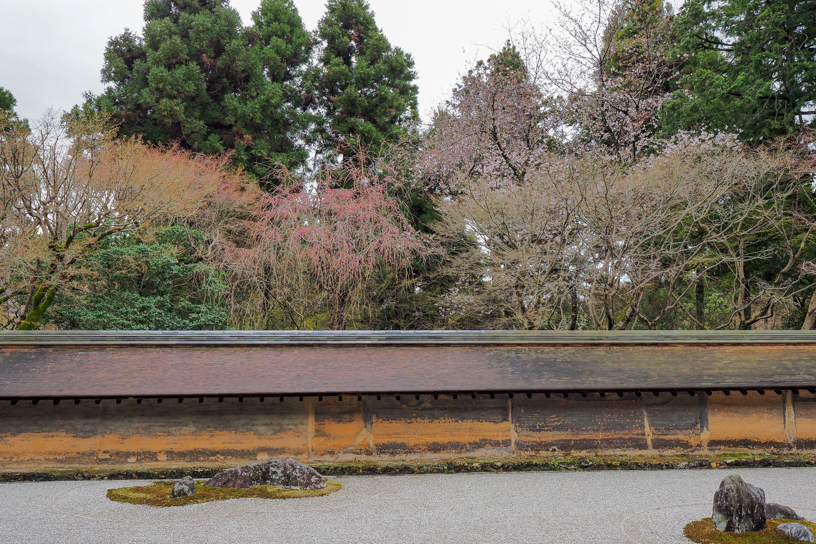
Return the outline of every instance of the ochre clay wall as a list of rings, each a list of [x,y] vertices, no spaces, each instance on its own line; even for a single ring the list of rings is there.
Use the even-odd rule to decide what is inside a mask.
[[[139,404],[134,399],[93,401],[31,402],[0,402],[0,468],[32,467],[145,466],[240,463],[285,455],[308,461],[393,460],[462,457],[528,457],[552,453],[669,453],[808,450],[816,449],[816,394],[767,391],[763,396],[758,393],[669,394],[577,395],[547,397],[543,394],[479,396],[421,395],[383,396],[304,398],[279,398],[212,399],[188,399],[145,400]]]

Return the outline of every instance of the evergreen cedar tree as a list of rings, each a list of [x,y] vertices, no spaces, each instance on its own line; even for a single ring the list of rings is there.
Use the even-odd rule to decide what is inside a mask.
[[[723,131],[738,131],[744,140],[753,140],[789,134],[811,123],[816,109],[816,3],[812,0],[731,0],[727,2],[708,0],[687,0],[678,18],[678,36],[683,37],[676,52],[684,62],[677,92],[666,105],[663,114],[668,132],[702,127]]]
[[[370,6],[363,0],[331,0],[314,38],[307,32],[292,0],[264,0],[252,16],[252,24],[244,29],[236,11],[224,0],[148,0],[145,5],[145,24],[143,36],[128,30],[108,41],[102,79],[111,86],[99,97],[90,97],[95,109],[113,112],[122,136],[139,135],[151,143],[179,142],[185,148],[210,154],[232,151],[233,161],[258,178],[266,178],[277,164],[291,169],[303,164],[308,155],[304,144],[314,144],[321,157],[362,147],[375,155],[385,142],[394,142],[418,122],[416,74],[411,56],[391,45],[376,25]],[[314,44],[319,46],[314,65],[308,66]]]
[[[416,77],[413,58],[401,49],[392,46],[376,25],[372,11],[365,0],[329,0],[326,14],[320,22],[317,34],[320,49],[316,62],[308,74],[307,82],[320,115],[319,123],[311,137],[323,153],[335,151],[353,153],[353,147],[364,147],[375,156],[386,142],[392,142],[407,134],[410,128],[418,122],[417,104],[418,88],[413,82]]]
[[[145,27],[143,37],[129,30],[109,40],[101,79],[111,85],[101,96],[92,98],[96,108],[114,113],[114,120],[120,123],[120,136],[140,135],[150,143],[178,142],[184,148],[209,154],[233,151],[233,161],[258,177],[264,176],[272,163],[293,167],[302,163],[308,154],[296,138],[308,120],[301,114],[302,99],[299,84],[302,71],[310,55],[312,43],[292,0],[264,0],[252,16],[252,25],[244,29],[236,11],[228,6],[227,0],[147,0],[144,10]]]
[[[16,105],[16,100],[11,92],[0,86],[0,112],[13,113],[13,110]]]

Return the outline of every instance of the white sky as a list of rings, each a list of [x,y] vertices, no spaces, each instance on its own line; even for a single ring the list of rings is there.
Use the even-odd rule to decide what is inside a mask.
[[[141,31],[143,0],[0,0],[0,85],[11,91],[17,100],[17,113],[26,118],[39,118],[47,108],[66,109],[80,102],[84,91],[101,92],[104,87],[100,80],[104,49],[109,37],[122,33],[126,27]],[[486,56],[505,41],[507,27],[525,18],[536,25],[548,23],[552,12],[547,0],[369,0],[378,24],[392,44],[402,48],[413,55],[418,75],[420,113],[425,121],[434,106],[446,98],[459,76],[475,60]],[[314,30],[325,9],[325,0],[294,0],[308,30]],[[250,20],[250,13],[258,7],[260,0],[230,0],[246,25]]]

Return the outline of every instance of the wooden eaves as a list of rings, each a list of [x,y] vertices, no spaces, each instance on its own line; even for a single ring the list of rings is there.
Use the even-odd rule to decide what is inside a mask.
[[[381,395],[447,395],[456,396],[535,394],[672,394],[761,391],[806,390],[816,393],[816,333],[799,331],[692,332],[666,331],[588,332],[452,331],[273,331],[162,331],[156,332],[44,331],[0,333],[0,400],[25,400],[138,399],[252,397],[266,398]]]

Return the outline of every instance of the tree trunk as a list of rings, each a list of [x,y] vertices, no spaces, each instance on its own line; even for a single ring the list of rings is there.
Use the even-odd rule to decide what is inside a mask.
[[[39,326],[39,322],[45,312],[50,306],[54,299],[56,290],[56,286],[51,286],[41,285],[34,296],[31,307],[24,320],[17,327],[18,330],[34,330]]]
[[[573,286],[571,290],[571,310],[572,314],[571,319],[569,330],[577,330],[578,314],[578,300],[577,287]]]
[[[700,331],[705,329],[704,323],[705,313],[705,287],[701,277],[697,282],[695,288],[695,317],[698,322],[697,327]]]
[[[802,326],[800,330],[813,330],[816,325],[816,290],[814,290],[809,302],[806,316]]]
[[[748,288],[747,283],[743,283],[742,290],[743,288],[743,304],[745,304],[745,307],[743,311],[743,318],[740,324],[739,329],[744,330],[752,329],[752,325],[748,324],[752,318],[752,305],[750,301],[751,297],[751,294]]]

